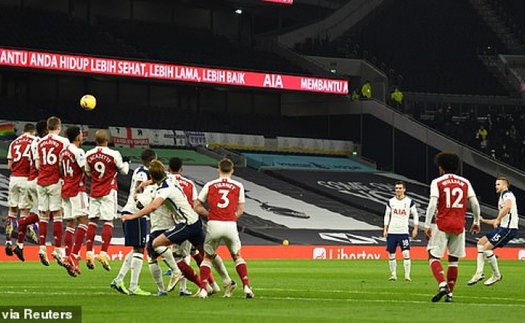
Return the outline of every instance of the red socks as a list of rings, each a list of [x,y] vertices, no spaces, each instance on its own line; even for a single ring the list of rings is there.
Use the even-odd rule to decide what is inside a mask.
[[[89,222],[86,235],[86,250],[89,251],[93,251],[93,248],[94,240],[97,228],[97,224],[92,222]]]
[[[80,250],[84,239],[86,235],[86,230],[87,232],[88,228],[86,224],[79,224],[76,230],[74,240],[74,245],[72,251],[73,255],[79,255]]]
[[[57,249],[61,247],[63,230],[63,223],[61,218],[59,221],[54,221],[53,224],[53,231],[54,245]]]
[[[457,280],[458,274],[458,262],[449,262],[447,274],[447,281],[450,291],[453,292]]]
[[[65,251],[65,255],[67,258],[70,254],[72,250],[73,246],[73,240],[75,229],[72,227],[67,227],[65,232],[64,239]]]
[[[250,286],[249,283],[248,273],[247,266],[243,258],[238,258],[235,262],[236,266],[236,270],[243,283],[243,286],[248,285],[246,286]]]
[[[210,263],[204,262],[203,262],[200,267],[200,279],[201,281],[200,288],[206,290],[207,288],[208,279],[211,271]]]
[[[48,225],[48,221],[46,220],[40,220],[38,224],[39,224],[39,229],[38,227],[39,235],[39,243],[41,246],[45,246],[46,244],[47,229]]]
[[[101,232],[102,244],[101,251],[106,252],[108,251],[109,245],[111,241],[113,228],[113,224],[109,222],[107,222],[103,225],[102,234]]]
[[[23,243],[27,232],[27,226],[38,222],[39,218],[37,214],[33,213],[32,213],[25,217],[20,219],[18,225],[18,233],[17,242],[21,244]]]
[[[433,258],[429,260],[429,262],[431,269],[432,273],[434,276],[437,282],[440,284],[445,281],[444,273],[443,268],[439,260],[440,259],[438,259]]]

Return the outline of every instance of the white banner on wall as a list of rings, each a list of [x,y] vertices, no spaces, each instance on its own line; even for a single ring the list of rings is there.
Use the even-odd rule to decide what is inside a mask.
[[[175,135],[173,130],[157,129],[144,129],[143,135],[144,134],[148,137],[150,145],[159,146],[175,146]]]
[[[158,129],[151,129],[124,127],[109,127],[110,138],[110,142],[117,147],[142,148],[149,148],[149,145],[167,147],[195,147],[199,146],[218,147],[222,147],[234,149],[257,150],[264,150],[266,145],[265,139],[263,135],[251,135],[223,133]],[[315,139],[309,138],[277,137],[277,151],[296,152],[346,155],[350,153],[354,150],[354,143],[351,141]],[[95,142],[95,133],[98,129],[83,125],[75,124],[81,128],[84,138],[84,142]],[[5,121],[13,124],[16,136],[20,135],[27,121]],[[65,136],[65,131],[70,124],[62,124],[62,135]]]
[[[354,145],[352,141],[330,140],[318,139],[304,138],[282,137],[277,137],[278,149],[280,151],[287,151],[302,152],[326,154],[340,154],[344,155],[349,153],[353,151]]]
[[[246,135],[240,134],[218,133],[214,133],[206,132],[206,143],[211,147],[218,146],[227,148],[238,149],[246,149],[253,150],[264,149],[265,145],[265,141],[264,136],[260,135]]]

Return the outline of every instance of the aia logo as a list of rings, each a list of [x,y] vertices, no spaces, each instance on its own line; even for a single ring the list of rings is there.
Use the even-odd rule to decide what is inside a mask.
[[[393,210],[393,214],[395,215],[402,216],[407,216],[407,214],[406,209],[398,209],[394,208]]]

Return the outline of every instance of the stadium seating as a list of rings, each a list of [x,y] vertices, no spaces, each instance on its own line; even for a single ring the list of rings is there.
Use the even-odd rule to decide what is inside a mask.
[[[525,27],[525,23],[523,20],[523,14],[525,11],[525,2],[518,0],[491,0],[490,3],[495,11],[504,21],[510,31],[520,38],[521,38],[522,42],[525,41],[524,35]]]
[[[100,27],[140,49],[142,51],[148,53],[150,58],[165,61],[177,63],[254,70],[290,73],[309,74],[308,72],[272,53],[255,50],[245,46],[234,45],[227,37],[213,34],[211,30],[185,27],[173,24],[157,23],[124,19],[114,19],[99,17],[98,23]]]
[[[396,1],[331,43],[315,41],[302,47],[305,53],[329,56],[364,58],[374,63],[388,75],[393,73],[403,75],[402,87],[405,91],[491,95],[506,95],[505,91],[482,65],[477,56],[490,48],[504,51],[503,45],[477,14],[469,2],[463,1],[446,0],[442,1],[434,0],[425,1],[408,0],[404,1]]]
[[[138,53],[133,47],[122,44],[107,33],[100,32],[83,21],[77,20],[63,13],[27,8],[0,6],[0,44],[3,46],[75,53],[134,58],[143,58],[142,54]]]

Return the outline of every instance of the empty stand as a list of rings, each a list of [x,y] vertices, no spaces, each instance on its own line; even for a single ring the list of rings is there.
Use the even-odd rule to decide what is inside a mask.
[[[397,0],[393,3],[331,43],[321,42],[307,44],[303,49],[318,55],[364,58],[374,63],[389,75],[393,72],[403,75],[402,86],[404,90],[423,92],[493,95],[503,95],[507,94],[498,83],[482,65],[477,56],[487,51],[505,51],[504,47],[493,32],[485,24],[468,1],[440,0],[419,1],[415,0]],[[395,79],[394,84],[400,79]]]
[[[120,43],[114,39],[109,34],[101,32],[91,27],[87,22],[75,19],[63,13],[27,8],[0,6],[0,45],[3,46],[75,53],[134,58],[144,58],[141,54],[136,52],[134,48]]]
[[[131,44],[148,54],[150,58],[174,63],[221,67],[290,73],[310,74],[295,65],[272,53],[255,50],[245,46],[234,45],[227,37],[213,34],[212,30],[185,27],[173,24],[147,22],[127,19],[115,19],[100,17],[98,21],[100,27]]]

